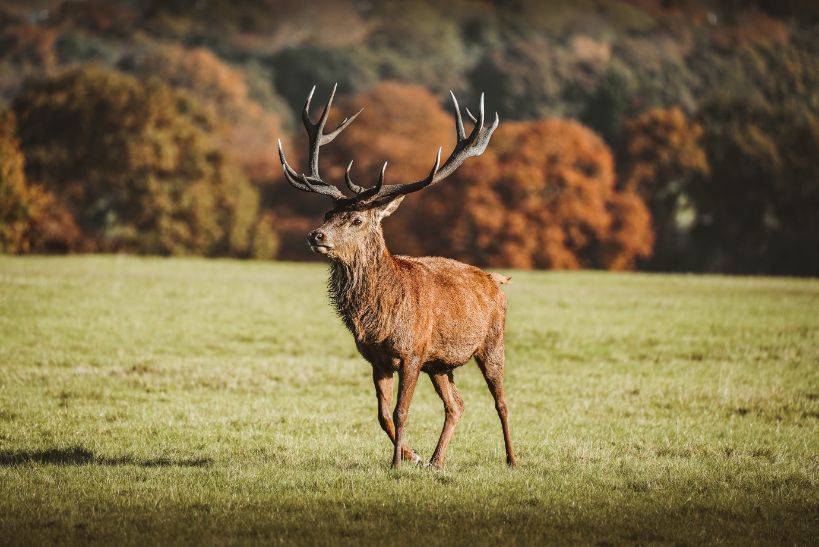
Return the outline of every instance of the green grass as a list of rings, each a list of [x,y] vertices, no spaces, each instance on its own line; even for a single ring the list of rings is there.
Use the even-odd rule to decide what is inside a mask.
[[[370,370],[327,303],[322,265],[92,256],[61,258],[0,258],[0,544],[194,544],[410,544],[414,545],[584,543],[817,543],[819,523],[819,280],[592,273],[514,273],[509,295],[506,384],[520,469],[505,468],[501,432],[490,396],[474,363],[455,372],[466,407],[442,471],[406,466],[390,471],[391,445],[378,426]],[[407,434],[411,445],[429,458],[443,422],[442,405],[426,379],[415,392]]]

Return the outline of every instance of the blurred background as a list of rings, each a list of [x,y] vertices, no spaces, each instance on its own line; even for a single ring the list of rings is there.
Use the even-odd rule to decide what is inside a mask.
[[[589,268],[819,275],[819,2],[763,0],[379,1],[230,0],[0,1],[0,250],[9,253],[117,252],[311,260],[304,238],[331,205],[327,198],[298,192],[282,180],[275,139],[281,138],[292,165],[304,166],[305,138],[298,114],[311,87],[316,84],[315,116],[335,81],[340,86],[330,125],[364,105],[367,109],[336,141],[322,149],[322,176],[338,185],[349,160],[358,184],[372,185],[382,162],[389,159],[388,184],[424,177],[439,145],[454,146],[450,89],[473,111],[483,90],[489,114],[497,110],[502,122],[484,156],[469,160],[450,180],[410,197],[384,226],[389,246],[397,253],[445,255],[484,266],[527,268]]]

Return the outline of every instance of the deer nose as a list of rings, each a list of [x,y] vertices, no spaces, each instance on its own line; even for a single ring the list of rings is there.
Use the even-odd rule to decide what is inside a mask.
[[[325,239],[325,234],[319,230],[314,230],[308,234],[308,242],[314,245],[318,245],[323,243]]]

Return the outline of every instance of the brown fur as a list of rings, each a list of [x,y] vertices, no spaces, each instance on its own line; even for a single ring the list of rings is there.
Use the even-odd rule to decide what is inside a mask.
[[[313,249],[330,258],[329,294],[337,312],[354,337],[359,352],[373,366],[373,378],[379,403],[379,422],[394,444],[393,466],[398,466],[402,459],[418,458],[403,442],[403,432],[412,395],[420,372],[428,373],[445,406],[445,424],[430,464],[438,468],[443,464],[447,446],[463,410],[463,403],[454,384],[452,371],[474,357],[483,373],[494,399],[502,425],[508,465],[516,464],[511,444],[503,386],[504,352],[503,339],[507,298],[497,285],[510,281],[508,277],[445,258],[395,256],[388,252],[379,222],[396,209],[402,197],[385,205],[362,210],[340,207],[328,213],[325,224],[309,236]],[[399,375],[399,393],[393,416],[389,412],[394,372]]]

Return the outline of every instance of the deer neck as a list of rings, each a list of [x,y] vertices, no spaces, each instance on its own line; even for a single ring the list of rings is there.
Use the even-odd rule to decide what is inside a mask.
[[[378,234],[377,240],[357,250],[353,259],[345,262],[335,261],[331,263],[331,274],[329,284],[330,298],[338,314],[355,337],[357,341],[367,343],[381,342],[390,335],[393,329],[395,314],[403,297],[403,289],[398,268],[393,257],[387,248],[382,235]]]

